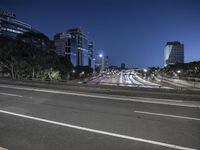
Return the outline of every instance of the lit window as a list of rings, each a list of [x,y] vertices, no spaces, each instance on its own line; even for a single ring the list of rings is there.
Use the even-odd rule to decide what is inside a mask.
[[[22,33],[22,32],[12,29],[7,28],[7,32],[8,31],[16,33],[20,33],[18,34]]]

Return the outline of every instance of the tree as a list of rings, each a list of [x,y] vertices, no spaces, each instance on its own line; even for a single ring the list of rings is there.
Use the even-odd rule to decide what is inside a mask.
[[[56,54],[54,50],[55,48],[54,43],[47,38],[44,34],[38,33],[28,32],[23,34],[19,34],[16,39],[13,39],[5,37],[0,37],[0,64],[1,70],[7,70],[10,75],[13,79],[19,78],[23,79],[25,78],[40,79],[38,78],[43,79],[44,77],[44,72],[47,71],[52,71],[57,73],[58,71],[60,76],[64,78],[69,75],[70,70],[73,66],[69,60],[65,57],[60,57]],[[51,78],[54,79],[56,78]]]
[[[44,68],[46,63],[46,57],[49,50],[50,40],[45,35],[41,33],[30,32],[26,32],[23,34],[19,34],[17,37],[17,39],[23,41],[25,46],[26,45],[27,45],[24,50],[24,53],[26,57],[24,57],[29,65],[29,66],[31,69],[31,78],[34,79],[39,77],[39,74],[40,70]]]
[[[19,57],[20,57],[19,55],[20,51],[17,41],[13,40],[14,39],[4,37],[0,37],[0,65],[2,68],[6,68],[9,72],[11,76],[12,79],[15,79],[17,76],[16,67],[18,66],[19,62]]]

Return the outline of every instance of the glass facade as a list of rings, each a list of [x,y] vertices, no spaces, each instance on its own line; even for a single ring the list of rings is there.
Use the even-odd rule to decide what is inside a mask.
[[[69,29],[68,32],[71,36],[70,41],[69,39],[69,43],[67,43],[68,50],[69,49],[71,49],[71,53],[77,54],[76,66],[88,66],[88,40],[87,38],[82,32],[79,28],[75,28],[73,29]]]
[[[87,36],[83,34],[83,32],[78,28],[72,28],[74,29],[70,29],[65,32],[61,33],[55,35],[54,38],[56,49],[57,54],[64,56],[66,56],[71,62],[74,66],[88,66],[92,67],[90,61],[91,57],[93,57],[92,52],[93,54],[93,44],[91,47],[91,43],[93,42],[88,42]]]
[[[56,48],[55,52],[60,56],[66,56],[66,54],[71,53],[66,50],[68,40],[70,37],[70,35],[66,32],[62,32],[64,33],[59,33],[54,36],[54,43]]]
[[[19,34],[23,34],[22,33],[30,31],[34,32],[38,32],[37,31],[33,29],[30,25],[16,19],[16,15],[11,12],[6,11],[2,10],[0,10],[0,35],[6,36],[8,37],[17,38],[15,37]]]
[[[93,50],[94,46],[93,42],[89,42],[88,47],[88,65],[92,67],[90,68],[94,68],[94,62],[93,58],[94,58],[93,54]]]
[[[164,50],[164,66],[171,65],[179,63],[184,63],[184,45],[177,41],[173,41],[175,42],[167,42],[167,43]]]

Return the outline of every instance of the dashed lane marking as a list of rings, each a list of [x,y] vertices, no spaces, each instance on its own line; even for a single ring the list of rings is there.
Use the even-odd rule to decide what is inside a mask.
[[[196,118],[183,116],[172,115],[168,114],[156,113],[141,111],[135,111],[133,112],[142,114],[151,115],[159,116],[168,117],[181,119],[185,119],[190,120],[200,121],[200,118]]]
[[[21,95],[14,94],[8,93],[6,93],[0,92],[0,95],[10,96],[17,97],[24,97]]]
[[[78,126],[70,124],[59,122],[49,120],[36,117],[29,116],[27,115],[19,114],[2,110],[0,110],[0,114],[1,113],[7,114],[20,117],[29,119],[38,121],[43,122],[60,126],[71,128],[84,131],[100,134],[110,136],[124,139],[129,140],[140,142],[151,144],[164,147],[176,149],[181,150],[195,150],[197,149],[182,146],[171,144],[155,141],[141,138],[135,137],[130,136],[126,135],[119,134],[105,131],[94,129]]]

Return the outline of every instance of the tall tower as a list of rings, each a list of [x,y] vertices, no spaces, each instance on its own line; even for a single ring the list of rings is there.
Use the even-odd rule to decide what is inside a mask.
[[[171,65],[179,63],[184,63],[184,45],[177,41],[173,41],[171,42],[167,42],[167,43],[164,50],[164,66]]]
[[[89,42],[88,45],[88,56],[89,54],[88,62],[88,66],[92,68],[93,68],[94,63],[93,62],[93,50],[94,46],[93,42]]]
[[[93,43],[88,41],[88,37],[84,34],[80,28],[73,28],[64,32],[56,34],[54,37],[54,40],[56,48],[56,53],[61,56],[66,56],[67,59],[71,61],[71,63],[75,66],[87,66],[91,67],[93,58]]]
[[[67,44],[67,48],[70,52],[75,54],[76,56],[76,66],[88,66],[88,40],[86,36],[81,30],[80,28],[72,28],[67,31],[71,36],[71,37],[68,42]]]

